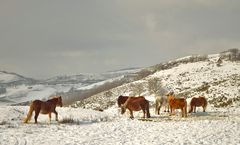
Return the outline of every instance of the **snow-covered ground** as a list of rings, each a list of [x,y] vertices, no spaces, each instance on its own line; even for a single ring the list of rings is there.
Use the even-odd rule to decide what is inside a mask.
[[[31,144],[38,145],[61,145],[72,144],[91,145],[102,144],[121,145],[125,144],[130,145],[134,144],[139,145],[180,144],[217,144],[221,145],[226,144],[240,144],[240,112],[239,108],[220,109],[208,108],[206,113],[201,112],[201,107],[196,114],[191,114],[186,118],[180,118],[179,114],[176,116],[169,116],[166,112],[158,116],[153,114],[154,110],[151,109],[152,118],[147,121],[143,121],[139,120],[142,112],[134,112],[135,119],[133,120],[129,119],[129,114],[120,115],[118,111],[117,105],[102,112],[77,108],[57,108],[60,121],[69,118],[74,120],[74,122],[66,124],[53,121],[49,124],[48,119],[48,115],[39,115],[38,124],[33,124],[33,118],[29,124],[23,124],[22,120],[26,115],[29,107],[15,106],[6,106],[0,107],[1,116],[0,117],[0,144],[3,145]],[[54,120],[55,116],[53,115],[52,119]]]

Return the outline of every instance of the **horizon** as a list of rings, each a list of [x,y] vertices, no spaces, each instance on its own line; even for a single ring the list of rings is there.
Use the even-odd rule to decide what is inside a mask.
[[[239,48],[240,31],[239,27],[240,23],[239,14],[240,16],[240,1],[236,0],[229,1],[223,0],[215,0],[211,1],[205,0],[161,1],[147,1],[137,0],[129,1],[125,0],[119,1],[112,1],[108,0],[98,1],[65,1],[61,0],[45,1],[32,1],[26,0],[20,1],[14,0],[12,1],[4,0],[0,2],[0,70],[12,72],[36,79],[44,79],[56,76],[65,75],[91,73],[95,74],[135,67],[146,67],[171,60],[195,54],[213,54],[222,52],[231,48]]]

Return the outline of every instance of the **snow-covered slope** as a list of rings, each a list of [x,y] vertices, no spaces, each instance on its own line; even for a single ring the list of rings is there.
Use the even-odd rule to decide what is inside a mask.
[[[149,80],[155,79],[159,79],[162,83],[162,87],[166,89],[168,92],[172,91],[178,96],[183,96],[187,98],[190,98],[194,96],[205,96],[210,104],[216,107],[236,106],[240,105],[240,61],[230,61],[227,59],[223,59],[221,65],[217,62],[221,56],[218,54],[204,56],[190,56],[182,58],[162,64],[151,67],[151,69],[156,69],[155,73],[143,79],[123,85],[103,93],[98,94],[87,99],[76,103],[72,106],[79,106],[87,108],[94,108],[103,107],[104,109],[109,107],[108,103],[113,104],[112,102],[116,102],[117,97],[120,95],[136,95],[136,94],[145,96],[149,99],[153,105],[154,103],[154,96],[156,95],[149,92],[148,85]],[[139,92],[135,92],[139,87],[141,88]],[[108,100],[106,104],[104,104],[104,100]],[[111,95],[105,95],[108,94],[113,94]]]

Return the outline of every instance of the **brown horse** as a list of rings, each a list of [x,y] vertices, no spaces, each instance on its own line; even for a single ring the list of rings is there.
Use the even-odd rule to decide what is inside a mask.
[[[174,114],[172,113],[175,112],[175,109],[181,109],[182,115],[182,117],[187,117],[187,103],[185,98],[175,98],[172,96],[168,96],[169,103],[170,109],[170,115]]]
[[[144,98],[143,96],[137,97],[131,97],[123,96],[119,96],[118,99],[118,105],[121,106],[121,114],[124,114],[126,111],[127,108],[130,112],[130,118],[134,119],[133,112],[134,111],[138,111],[142,110],[143,112],[143,118],[148,117],[146,118],[150,118],[149,105],[149,101]]]
[[[30,108],[28,114],[26,119],[25,117],[24,123],[28,123],[29,120],[30,122],[32,115],[33,111],[35,111],[35,115],[34,120],[35,118],[35,123],[37,123],[37,119],[39,115],[39,113],[44,114],[48,114],[49,116],[49,121],[51,121],[51,113],[53,112],[56,116],[56,121],[58,121],[58,114],[55,109],[56,107],[57,106],[63,107],[62,106],[62,98],[60,95],[59,97],[55,97],[51,99],[46,101],[36,100],[35,100],[31,103]]]
[[[196,113],[196,107],[201,107],[202,105],[203,111],[204,112],[205,112],[207,105],[207,101],[205,97],[201,96],[197,98],[195,97],[193,97],[190,102],[190,108],[189,113],[194,112],[192,113]]]

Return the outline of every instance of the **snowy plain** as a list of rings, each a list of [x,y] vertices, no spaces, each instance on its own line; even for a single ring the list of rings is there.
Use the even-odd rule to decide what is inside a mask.
[[[154,115],[154,110],[151,110],[152,120],[145,121],[139,120],[143,112],[134,112],[135,119],[131,120],[128,113],[123,115],[119,114],[117,106],[108,109],[103,112],[78,108],[58,108],[60,122],[65,118],[70,118],[74,120],[72,123],[58,123],[54,121],[55,116],[52,117],[53,121],[49,124],[48,115],[39,115],[38,124],[34,124],[32,119],[29,124],[23,124],[22,120],[26,115],[29,107],[11,106],[0,107],[1,116],[0,119],[0,144],[7,145],[17,144],[21,145],[26,144],[33,145],[63,145],[70,144],[93,145],[99,144],[120,145],[140,145],[138,144],[147,145],[172,144],[220,144],[218,145],[240,144],[240,112],[239,108],[219,109],[211,109],[209,107],[205,114],[199,107],[197,114],[189,114],[188,118],[181,118],[179,113],[175,116],[169,116],[168,113],[162,113],[159,115]]]

